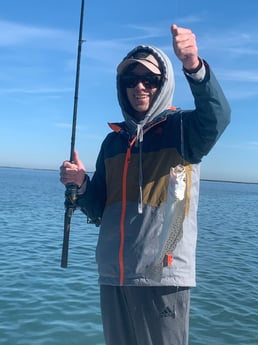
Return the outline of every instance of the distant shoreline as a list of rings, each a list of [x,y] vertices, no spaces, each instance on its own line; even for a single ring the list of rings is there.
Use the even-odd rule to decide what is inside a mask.
[[[258,182],[251,182],[239,181],[229,180],[225,180],[211,179],[201,178],[201,181],[212,182],[216,182],[229,183],[244,184],[250,184],[257,185],[258,183]]]
[[[210,182],[230,183],[243,184],[257,185],[258,183],[258,182],[253,182],[239,181],[219,179],[213,179],[201,178],[201,181]],[[33,170],[38,171],[36,170],[43,171],[58,171],[58,169],[42,168],[32,168],[20,167],[4,166],[0,166],[0,169],[14,169],[29,170]],[[94,173],[94,171],[90,171],[87,173]]]
[[[37,170],[52,171],[58,171],[58,169],[42,168],[31,168],[21,167],[5,166],[0,166],[0,168],[7,169],[13,169],[28,170]]]

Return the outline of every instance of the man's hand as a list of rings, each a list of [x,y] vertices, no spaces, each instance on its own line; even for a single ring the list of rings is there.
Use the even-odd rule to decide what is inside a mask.
[[[194,33],[190,29],[179,27],[178,28],[174,23],[171,27],[171,31],[173,39],[173,45],[174,51],[176,55],[183,64],[183,67],[187,70],[191,71],[196,69],[200,64],[198,56],[198,49],[196,41],[196,37]]]
[[[78,153],[75,150],[74,155],[74,162],[72,163],[68,161],[64,161],[61,167],[60,168],[60,181],[65,185],[70,184],[74,184],[76,185],[80,188],[84,181],[85,177],[86,170],[82,162],[79,157]]]

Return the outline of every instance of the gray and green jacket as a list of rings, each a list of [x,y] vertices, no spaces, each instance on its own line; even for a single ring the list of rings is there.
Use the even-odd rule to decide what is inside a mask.
[[[203,156],[207,155],[230,121],[230,108],[221,88],[207,63],[204,62],[206,72],[202,82],[186,76],[195,101],[195,110],[174,109],[170,107],[174,88],[174,80],[172,66],[166,55],[155,47],[143,46],[151,51],[163,66],[166,78],[159,94],[142,123],[135,123],[133,118],[126,112],[118,75],[117,83],[118,97],[125,121],[120,123],[110,124],[112,131],[103,141],[97,160],[95,173],[91,179],[87,178],[86,192],[78,197],[78,205],[93,222],[100,222],[100,230],[96,253],[100,284],[112,285],[158,286],[162,285],[195,287],[195,265],[197,230],[197,212],[199,192],[200,164]],[[165,257],[160,281],[151,279],[147,271],[161,255],[161,238],[164,239],[164,232],[170,232],[169,223],[174,220],[167,219],[168,192],[171,187],[170,170],[179,165],[184,166],[186,173],[186,200],[181,235],[171,253],[167,253],[167,261]],[[130,57],[130,52],[125,58]]]

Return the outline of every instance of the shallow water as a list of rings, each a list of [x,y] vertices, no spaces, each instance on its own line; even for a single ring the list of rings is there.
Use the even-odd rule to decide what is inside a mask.
[[[0,168],[1,193],[0,232],[1,253],[0,258],[0,345],[104,345],[99,306],[95,252],[98,230],[95,226],[86,224],[85,216],[76,211],[72,219],[68,269],[60,269],[60,260],[63,234],[64,198],[64,189],[58,180],[58,172],[52,171]],[[190,345],[258,345],[258,289],[258,216],[257,211],[258,185],[240,184],[202,181],[199,212],[199,233],[197,267],[198,288],[192,289],[190,337]]]

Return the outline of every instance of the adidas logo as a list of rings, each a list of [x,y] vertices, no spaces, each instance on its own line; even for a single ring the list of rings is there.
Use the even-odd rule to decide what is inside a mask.
[[[162,318],[165,317],[171,317],[175,318],[176,315],[175,308],[173,305],[173,311],[168,307],[167,307],[160,313],[160,317]]]

